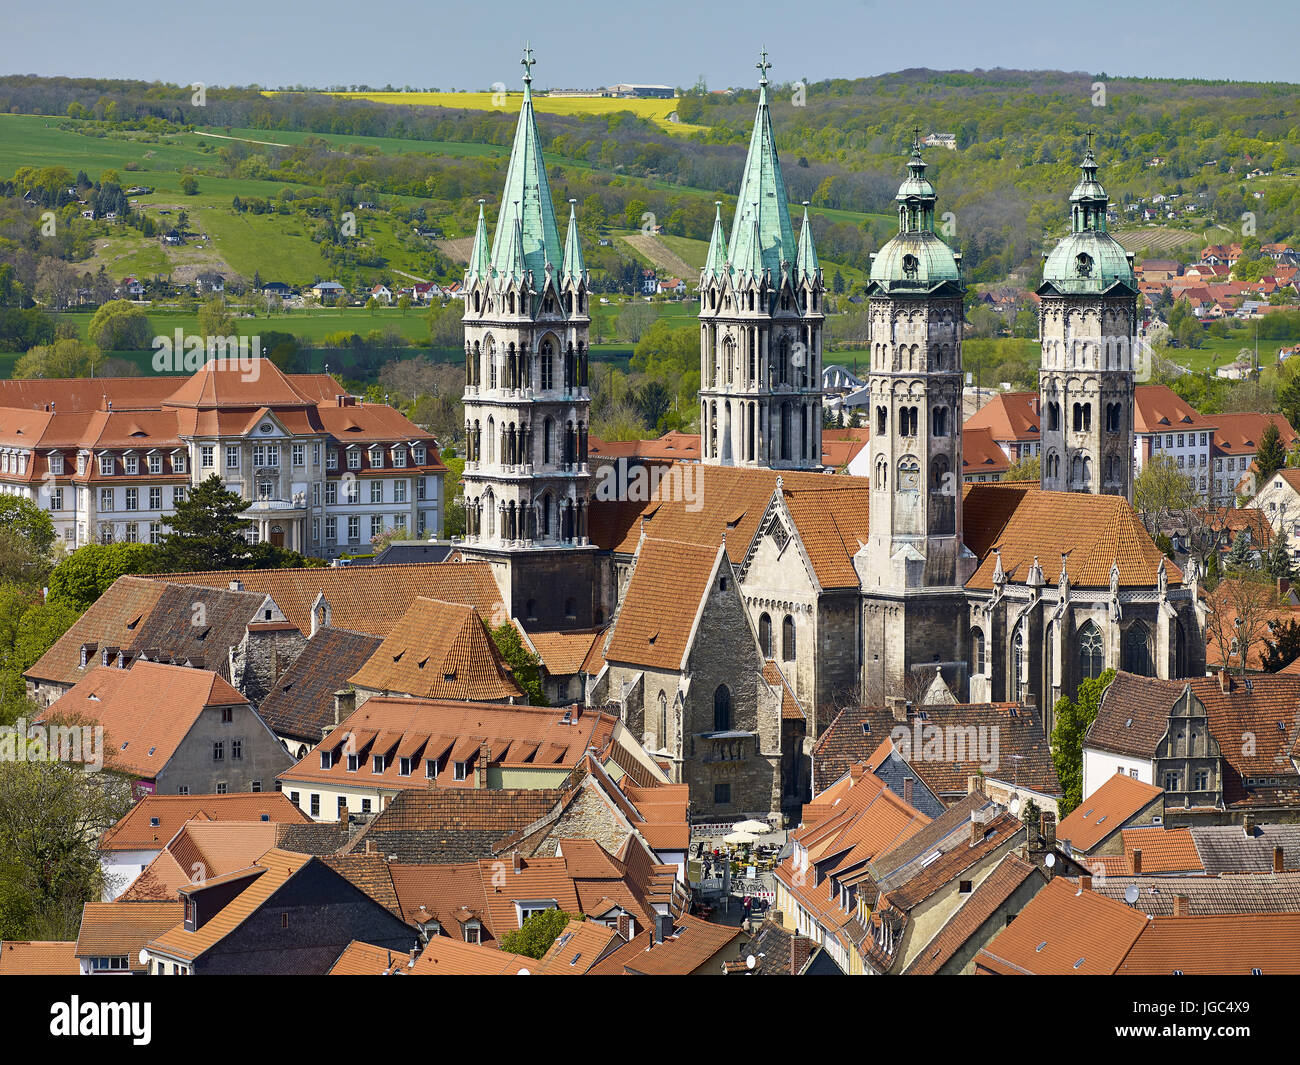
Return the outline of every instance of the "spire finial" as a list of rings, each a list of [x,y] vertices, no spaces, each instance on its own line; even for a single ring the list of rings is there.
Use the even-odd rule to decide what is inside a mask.
[[[912,150],[915,152],[919,152],[920,148],[920,139],[921,127],[918,125],[913,127],[913,139]]]
[[[525,73],[522,80],[526,83],[531,83],[531,68],[535,62],[531,48],[530,43],[526,42],[521,64],[525,68]]]
[[[764,46],[760,53],[760,60],[756,66],[761,72],[760,85],[765,86],[768,84],[767,71],[772,67],[767,58],[768,54]]]
[[[1095,128],[1090,127],[1086,134],[1088,145],[1088,150],[1091,154],[1093,150],[1096,133]]]

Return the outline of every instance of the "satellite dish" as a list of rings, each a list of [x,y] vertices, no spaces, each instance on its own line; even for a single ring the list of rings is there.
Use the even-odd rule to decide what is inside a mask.
[[[1009,810],[1013,815],[1018,814],[1021,804],[1019,796],[1012,798],[1009,805]]]
[[[147,966],[149,961],[149,955],[147,950],[142,948],[139,953],[138,957],[139,961],[142,966]]]
[[[1130,884],[1125,891],[1125,900],[1129,905],[1133,905],[1137,902],[1140,895],[1140,888],[1135,884]]]
[[[756,965],[756,959],[754,955],[751,954],[746,957],[746,968],[749,970],[753,970]]]
[[[1056,861],[1055,855],[1052,853],[1048,853],[1045,857],[1044,862],[1048,869],[1054,868]]]
[[[522,968],[518,971],[517,975],[531,975],[530,971],[526,968]]]

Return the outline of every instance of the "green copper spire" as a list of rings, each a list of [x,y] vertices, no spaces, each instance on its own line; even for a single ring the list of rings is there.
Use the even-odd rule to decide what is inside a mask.
[[[562,260],[562,252],[550,189],[536,126],[531,93],[531,68],[534,62],[530,48],[526,47],[521,63],[525,67],[523,101],[513,144],[491,256],[491,264],[497,276],[514,279],[531,269],[535,284],[541,286],[546,265],[558,266]],[[515,252],[516,228],[522,247],[522,256]]]
[[[741,182],[730,244],[731,264],[738,269],[758,258],[764,268],[770,271],[774,282],[779,281],[782,262],[792,262],[796,251],[796,243],[789,215],[786,191],[774,138],[767,96],[767,71],[770,67],[765,49],[757,66],[761,73],[759,101],[745,168]],[[750,248],[751,240],[757,240],[757,248]]]
[[[483,280],[488,277],[490,268],[483,200],[479,200],[479,211],[470,260],[466,276],[466,285],[473,279]]]
[[[899,207],[899,233],[925,231],[934,232],[934,210],[937,197],[934,187],[925,176],[926,164],[921,156],[919,135],[921,130],[917,127],[913,131],[913,141],[908,164],[909,174],[900,187],[896,197]]]
[[[720,209],[722,201],[715,201],[715,220],[705,264],[702,272],[705,279],[712,277],[722,278],[728,272],[728,255],[727,244],[723,231]]]
[[[816,281],[822,273],[814,244],[808,212],[808,202],[804,201],[804,212],[799,237],[796,278],[800,280]]]
[[[1081,176],[1071,195],[1071,232],[1045,257],[1043,281],[1038,293],[1080,294],[1106,292],[1117,284],[1136,292],[1137,286],[1131,257],[1107,230],[1108,196],[1097,178],[1098,165],[1092,147],[1093,133],[1089,132],[1087,149],[1081,165]]]
[[[585,273],[585,267],[581,249],[576,219],[575,200],[570,200],[570,215],[564,251],[563,265],[561,272],[562,279],[577,282],[581,281]]]

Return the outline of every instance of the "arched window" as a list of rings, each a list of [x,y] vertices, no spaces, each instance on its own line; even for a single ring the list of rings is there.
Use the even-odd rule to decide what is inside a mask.
[[[931,467],[930,488],[935,491],[943,491],[947,486],[946,482],[950,471],[948,458],[943,455],[938,455],[932,460]]]
[[[1123,646],[1123,666],[1126,671],[1145,676],[1151,676],[1154,672],[1150,644],[1150,631],[1144,622],[1137,621],[1132,624],[1124,635]]]
[[[888,412],[886,406],[877,406],[876,419],[877,426],[876,431],[876,435],[882,437],[887,433],[887,424]]]
[[[765,612],[759,617],[759,640],[761,652],[765,659],[772,658],[772,624],[770,615]]]
[[[726,684],[720,684],[714,691],[714,732],[721,732],[730,731],[732,727],[731,694]]]
[[[795,624],[792,616],[786,615],[783,620],[782,643],[782,653],[783,661],[789,662],[795,660],[796,643]]]
[[[1059,431],[1060,427],[1060,406],[1058,402],[1053,401],[1048,403],[1046,408],[1047,418],[1047,424],[1046,428],[1050,431]]]
[[[888,461],[883,455],[877,459],[876,468],[876,476],[875,487],[879,490],[883,490],[887,488],[888,482]]]
[[[948,434],[948,409],[945,405],[932,409],[932,422],[933,430],[932,435],[935,437],[946,437]]]
[[[1088,621],[1078,630],[1079,664],[1080,679],[1090,679],[1098,677],[1104,669],[1104,643],[1101,632],[1093,622]]]
[[[1023,631],[1018,629],[1014,638],[1012,649],[1011,674],[1008,687],[1011,701],[1016,702],[1024,701],[1023,683],[1024,651],[1025,647]]]
[[[971,667],[973,675],[984,675],[986,671],[985,653],[986,647],[983,630],[975,627],[972,634],[972,656]]]
[[[664,750],[668,748],[667,726],[667,699],[665,691],[661,689],[658,694],[659,722],[659,731],[658,740],[660,749]]]

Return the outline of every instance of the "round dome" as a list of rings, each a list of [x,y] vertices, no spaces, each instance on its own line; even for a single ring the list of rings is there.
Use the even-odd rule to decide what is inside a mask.
[[[1086,230],[1068,235],[1050,252],[1044,265],[1043,280],[1058,288],[1076,291],[1103,291],[1118,281],[1135,286],[1134,272],[1125,250],[1108,232]]]
[[[901,183],[896,197],[896,201],[904,201],[912,198],[935,199],[936,193],[933,184],[926,178],[918,174],[911,174]]]
[[[888,241],[874,258],[869,276],[873,283],[911,287],[931,288],[946,281],[960,281],[960,270],[952,249],[932,232],[922,230],[900,234]]]

